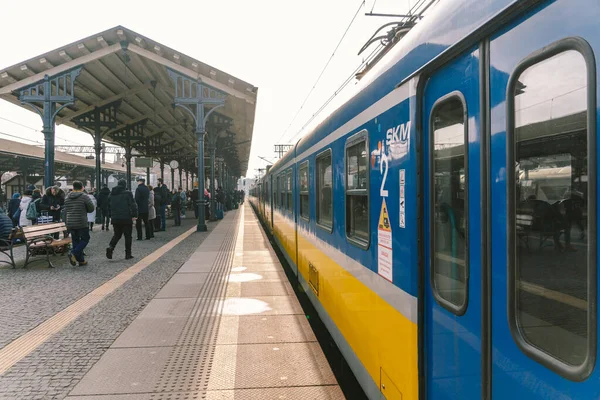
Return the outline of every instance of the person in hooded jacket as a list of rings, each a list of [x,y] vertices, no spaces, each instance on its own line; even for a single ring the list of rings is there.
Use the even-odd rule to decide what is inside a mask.
[[[138,209],[134,198],[132,192],[126,189],[126,180],[121,179],[116,187],[113,188],[109,197],[109,205],[113,227],[114,234],[106,251],[106,257],[111,260],[115,248],[122,236],[125,236],[125,259],[132,259],[132,238],[133,222],[138,218]]]
[[[94,211],[95,207],[91,199],[84,191],[83,183],[79,181],[73,181],[73,191],[69,193],[64,203],[64,207],[66,211],[65,223],[72,239],[72,249],[69,255],[69,261],[74,267],[78,262],[80,266],[88,265],[84,258],[84,250],[90,240],[90,236],[88,222],[88,213]]]
[[[156,216],[153,221],[154,223],[154,227],[153,232],[158,232],[161,228],[160,209],[162,201],[162,192],[161,187],[157,186],[153,188],[154,196],[154,204]]]
[[[39,209],[42,211],[48,211],[48,216],[52,217],[52,222],[60,222],[61,216],[61,209],[64,205],[65,195],[63,191],[57,186],[52,186],[47,189],[46,192],[42,198]],[[59,239],[59,233],[54,233],[53,235],[55,239]]]
[[[100,212],[100,221],[102,225],[102,230],[109,230],[110,216],[109,211],[108,213],[109,208],[109,204],[108,199],[111,192],[107,185],[103,183],[103,186],[99,192],[98,197],[98,208]]]
[[[26,213],[28,207],[32,200],[32,190],[25,190],[19,206],[20,211],[20,216],[18,226],[22,227],[29,226],[33,224],[31,220],[27,219]]]
[[[135,199],[138,210],[138,218],[136,222],[137,240],[143,240],[142,221],[144,225],[145,235],[146,240],[149,240],[151,235],[149,225],[148,219],[149,207],[149,190],[145,183],[145,178],[138,178],[138,186],[135,192]]]
[[[150,231],[150,238],[154,238],[154,229],[156,216],[155,201],[155,193],[152,186],[148,185],[149,192],[148,211],[148,224]]]
[[[9,217],[13,222],[13,226],[17,226],[19,222],[18,216],[19,217],[21,216],[16,212],[20,211],[19,207],[21,202],[21,197],[19,193],[14,193],[12,197],[9,201],[7,210],[7,214]],[[17,218],[14,217],[16,216]]]

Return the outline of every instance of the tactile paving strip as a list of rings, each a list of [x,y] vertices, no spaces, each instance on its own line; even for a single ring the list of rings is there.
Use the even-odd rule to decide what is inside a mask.
[[[220,312],[215,312],[223,306],[220,298],[224,296],[227,289],[227,276],[231,273],[237,236],[237,226],[239,222],[239,213],[226,234],[207,279],[200,292],[185,326],[170,354],[154,389],[156,393],[152,399],[169,399],[178,400],[198,398],[198,394],[184,392],[198,392],[206,389],[214,357],[220,319]]]

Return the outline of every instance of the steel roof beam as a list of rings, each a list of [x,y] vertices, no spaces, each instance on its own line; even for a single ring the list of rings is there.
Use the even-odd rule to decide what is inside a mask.
[[[57,75],[70,70],[75,67],[84,65],[90,62],[101,58],[109,54],[115,53],[121,50],[121,44],[116,44],[91,53],[81,57],[76,58],[43,72],[38,73],[30,77],[21,80],[1,88],[0,89],[0,95],[10,94],[15,91],[19,90],[44,79],[44,75]]]
[[[77,117],[95,109],[97,107],[101,107],[108,104],[118,100],[123,99],[137,93],[142,92],[148,90],[152,88],[151,82],[147,82],[145,83],[134,87],[124,92],[119,93],[112,96],[107,99],[91,105],[78,111],[64,117],[57,119],[57,124],[62,124],[67,122]]]
[[[171,69],[177,72],[203,82],[204,83],[232,96],[241,99],[251,102],[251,105],[255,103],[255,98],[230,87],[202,74],[171,61],[168,60],[152,52],[142,48],[134,44],[130,43],[128,49],[133,52]]]

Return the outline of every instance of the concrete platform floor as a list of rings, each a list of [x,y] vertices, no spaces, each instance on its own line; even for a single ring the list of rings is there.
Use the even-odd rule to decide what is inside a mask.
[[[104,400],[206,399],[210,400],[269,399],[344,399],[343,395],[276,256],[249,205],[244,205],[239,211],[228,213],[192,255],[112,344],[98,361],[70,392],[67,400]]]

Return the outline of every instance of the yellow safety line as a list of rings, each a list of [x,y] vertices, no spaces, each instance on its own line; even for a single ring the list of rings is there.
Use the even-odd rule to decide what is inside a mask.
[[[4,374],[8,369],[28,355],[45,342],[53,335],[59,332],[73,321],[117,289],[134,276],[157,260],[163,255],[197,230],[195,226],[145,257],[135,264],[100,286],[63,310],[51,317],[35,328],[16,339],[0,350],[0,375]]]
[[[580,299],[564,293],[555,291],[532,283],[524,281],[520,281],[519,284],[520,288],[525,291],[552,300],[577,308],[582,310],[587,311],[588,307],[588,304],[586,300]]]

